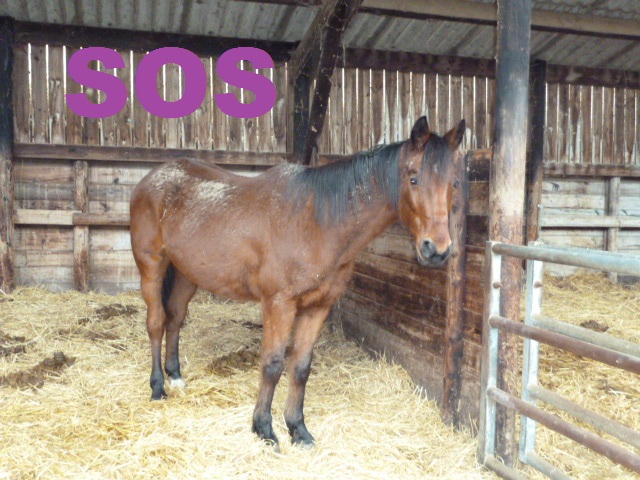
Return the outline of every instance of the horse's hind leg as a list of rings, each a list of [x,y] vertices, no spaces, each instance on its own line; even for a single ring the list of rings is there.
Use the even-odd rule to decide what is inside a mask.
[[[167,397],[164,387],[164,376],[162,370],[162,362],[161,355],[162,341],[165,331],[166,317],[162,302],[162,288],[163,278],[167,270],[168,260],[163,254],[153,254],[145,252],[142,258],[136,256],[136,261],[141,273],[141,291],[148,309],[147,316],[147,329],[151,345],[152,359],[152,367],[150,379],[150,385],[152,389],[152,400],[158,400]]]
[[[268,301],[263,306],[263,337],[261,357],[261,377],[259,393],[253,417],[252,431],[264,440],[277,445],[278,440],[272,428],[272,418],[271,409],[274,392],[277,384],[284,369],[285,350],[290,336],[296,310],[294,301]]]
[[[188,304],[197,290],[197,286],[188,280],[176,269],[172,266],[170,266],[174,271],[173,283],[171,286],[171,290],[165,302],[165,309],[167,317],[166,326],[166,342],[165,371],[169,379],[171,387],[176,387],[180,388],[184,386],[184,382],[181,376],[179,358],[179,337],[180,329],[186,316]]]
[[[285,421],[292,438],[293,443],[302,445],[311,446],[314,441],[313,436],[308,431],[305,425],[303,410],[305,390],[311,367],[313,346],[317,339],[330,308],[325,306],[308,309],[300,312],[296,320],[294,337],[291,343],[292,347],[288,361],[289,390],[285,412]]]

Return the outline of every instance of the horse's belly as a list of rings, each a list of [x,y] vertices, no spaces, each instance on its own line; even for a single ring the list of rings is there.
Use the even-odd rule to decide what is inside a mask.
[[[214,294],[234,300],[260,300],[260,294],[251,278],[256,276],[251,271],[255,270],[246,259],[224,250],[197,255],[193,252],[184,254],[173,252],[167,249],[172,263],[187,279],[201,288]]]

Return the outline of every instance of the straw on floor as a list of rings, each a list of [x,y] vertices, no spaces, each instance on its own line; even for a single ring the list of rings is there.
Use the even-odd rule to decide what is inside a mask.
[[[274,425],[281,440],[280,454],[260,442],[250,431],[250,421],[258,383],[257,356],[261,332],[258,306],[223,302],[201,293],[192,303],[188,320],[182,334],[181,355],[187,389],[170,391],[168,401],[150,402],[148,341],[144,325],[145,307],[137,292],[113,296],[72,292],[57,294],[34,288],[21,288],[0,301],[0,479],[44,478],[127,479],[161,478],[340,479],[496,478],[475,463],[475,440],[466,432],[457,432],[443,424],[436,404],[425,399],[401,367],[370,358],[338,331],[326,328],[317,347],[305,405],[308,426],[318,442],[310,452],[291,446],[282,416],[286,392],[286,377],[280,383],[274,403]],[[640,431],[640,385],[637,376],[546,347],[541,348],[540,384],[582,405]],[[612,284],[600,275],[582,275],[566,279],[545,278],[543,313],[640,343],[640,285],[626,287]],[[638,478],[633,473],[540,426],[537,447],[540,454],[577,479]],[[532,478],[545,478],[531,469],[523,469]]]
[[[282,416],[286,392],[286,377],[281,382],[274,401],[274,426],[282,444],[280,454],[262,443],[249,431],[258,382],[255,354],[261,333],[259,309],[255,306],[221,302],[201,293],[192,303],[181,343],[182,370],[187,382],[186,389],[169,391],[169,400],[151,403],[148,382],[150,355],[144,322],[145,310],[138,292],[113,296],[70,292],[57,295],[40,289],[22,288],[0,299],[0,343],[15,350],[0,356],[0,479],[45,478],[121,479],[198,478],[294,479],[309,478],[376,479],[446,478],[451,479],[494,478],[476,463],[474,438],[443,425],[436,405],[423,397],[402,368],[372,359],[336,331],[326,328],[316,350],[316,356],[308,387],[305,409],[308,427],[318,442],[310,452],[291,446]]]

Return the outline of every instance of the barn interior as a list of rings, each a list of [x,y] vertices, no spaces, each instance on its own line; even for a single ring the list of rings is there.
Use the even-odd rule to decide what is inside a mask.
[[[188,157],[214,163],[241,174],[256,175],[273,165],[288,162],[319,164],[336,161],[379,144],[406,140],[416,119],[426,114],[431,129],[442,134],[464,117],[466,124],[458,198],[460,247],[457,264],[426,271],[415,264],[407,233],[401,226],[392,227],[360,254],[350,286],[331,316],[350,338],[402,365],[430,399],[436,399],[450,423],[474,429],[479,411],[486,240],[534,241],[640,255],[640,9],[634,0],[538,0],[511,3],[530,7],[530,36],[527,41],[525,108],[507,119],[521,130],[508,138],[507,159],[497,155],[495,145],[505,137],[495,105],[506,95],[496,79],[502,51],[515,49],[515,44],[501,43],[500,10],[507,3],[490,0],[406,1],[374,0],[173,0],[169,1],[9,0],[0,4],[0,189],[4,203],[0,217],[0,279],[5,293],[17,286],[43,286],[58,293],[73,290],[118,293],[139,288],[139,275],[131,254],[128,227],[129,196],[134,186],[153,166],[174,158]],[[179,46],[198,54],[208,71],[207,98],[193,115],[169,120],[150,115],[137,100],[133,82],[136,68],[147,52],[166,46]],[[241,119],[224,115],[214,103],[213,94],[233,92],[244,102],[252,101],[252,92],[227,85],[216,74],[216,61],[224,51],[241,45],[266,50],[277,66],[262,71],[275,85],[279,96],[273,110],[258,118]],[[108,71],[128,85],[129,101],[117,115],[99,120],[74,115],[65,101],[65,94],[83,92],[94,102],[104,101],[103,92],[84,88],[70,79],[65,66],[75,50],[98,45],[119,51],[127,68]],[[520,231],[511,238],[496,238],[497,206],[516,191],[522,200]],[[177,64],[167,64],[157,84],[167,102],[181,98],[185,79]],[[565,267],[548,267],[551,274],[564,276],[575,272]],[[498,192],[496,176],[513,180]],[[617,282],[634,282],[633,277],[618,277]]]

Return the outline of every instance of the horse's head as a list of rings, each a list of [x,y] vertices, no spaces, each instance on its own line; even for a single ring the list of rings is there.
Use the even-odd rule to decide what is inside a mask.
[[[449,229],[449,214],[452,204],[451,166],[453,154],[461,143],[465,130],[465,121],[463,120],[453,129],[441,137],[430,131],[426,117],[421,117],[413,127],[410,139],[407,143],[404,159],[400,164],[400,196],[398,206],[401,220],[409,229],[414,238],[418,262],[426,266],[439,266],[445,262],[451,251],[451,239]]]

